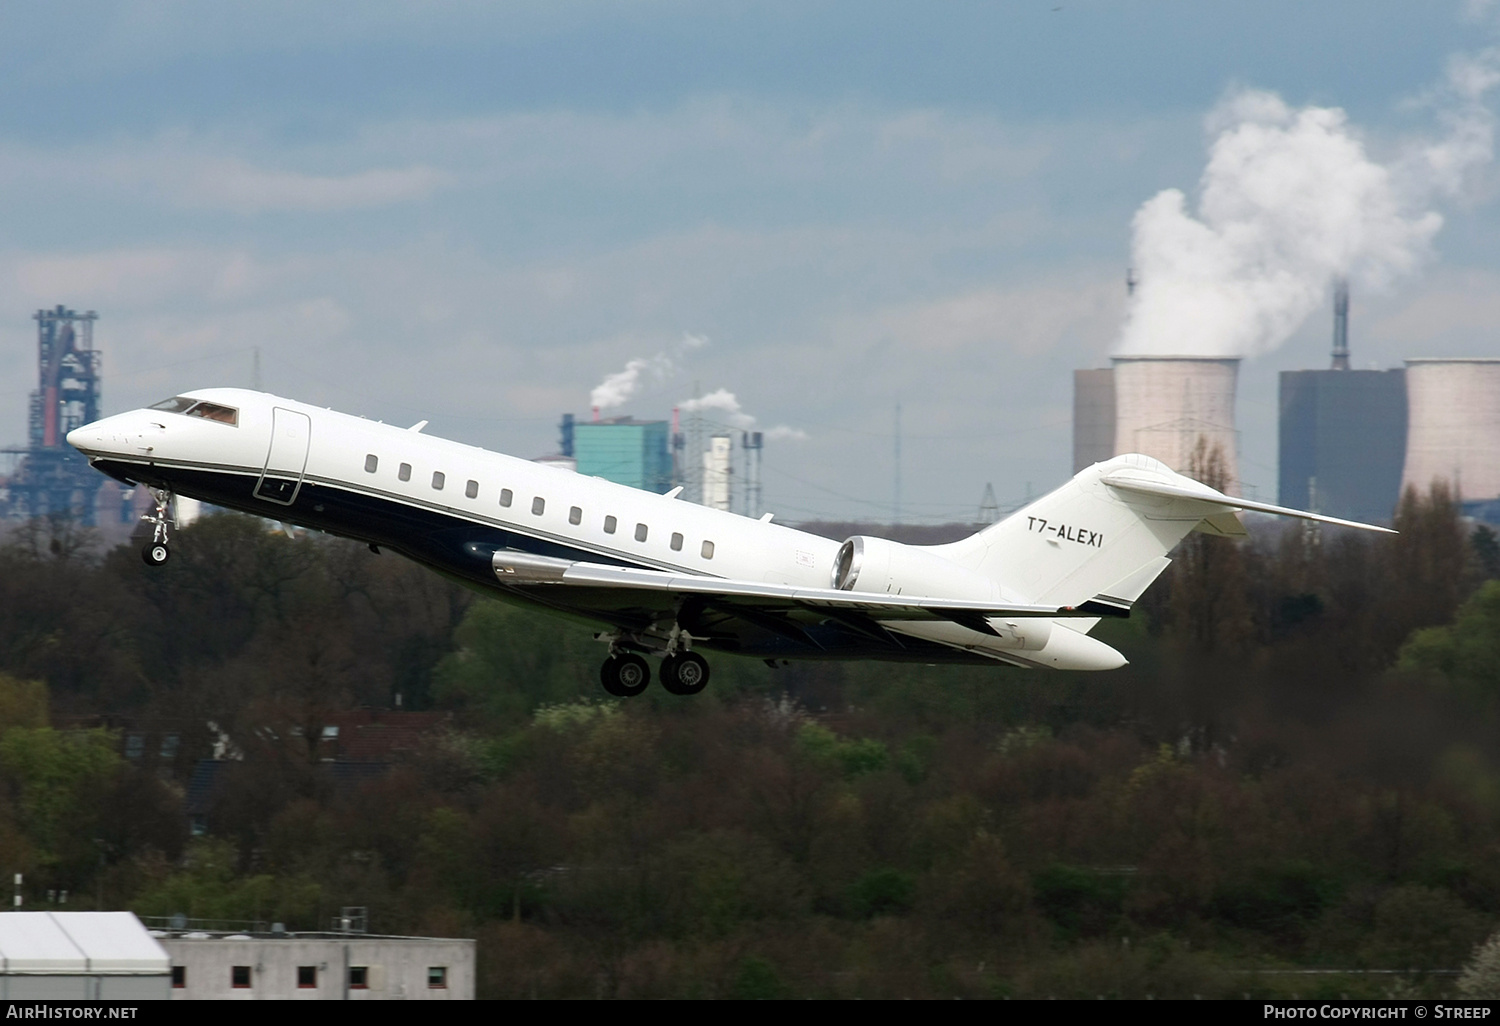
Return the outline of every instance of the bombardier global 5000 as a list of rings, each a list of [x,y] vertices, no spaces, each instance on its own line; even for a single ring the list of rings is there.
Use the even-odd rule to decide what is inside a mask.
[[[97,469],[124,482],[147,486],[155,499],[153,539],[142,552],[151,566],[167,563],[174,494],[358,540],[377,550],[389,549],[474,587],[598,624],[610,650],[600,676],[610,695],[638,695],[650,682],[648,655],[661,657],[657,676],[672,694],[696,694],[709,680],[703,650],[737,653],[773,661],[801,658],[983,663],[1101,671],[1124,665],[1124,656],[1088,633],[1102,616],[1122,616],[1169,563],[1168,552],[1192,530],[1243,535],[1236,510],[1261,511],[1374,530],[1386,530],[1225,495],[1142,455],[1125,455],[1094,465],[1007,518],[957,543],[919,547],[861,535],[840,542],[677,499],[680,488],[660,495],[423,434],[424,423],[404,429],[254,391],[211,387],[76,428],[67,438]]]

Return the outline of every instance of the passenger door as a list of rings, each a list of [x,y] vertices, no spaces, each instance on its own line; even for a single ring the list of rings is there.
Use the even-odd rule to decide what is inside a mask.
[[[253,494],[258,498],[284,505],[291,505],[297,496],[304,473],[308,455],[310,435],[310,418],[305,413],[274,407],[271,439],[266,463]]]

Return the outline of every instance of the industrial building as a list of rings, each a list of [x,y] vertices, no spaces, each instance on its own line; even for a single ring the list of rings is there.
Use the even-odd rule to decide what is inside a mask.
[[[1281,371],[1279,378],[1278,499],[1279,504],[1367,522],[1390,519],[1399,497],[1407,439],[1407,401],[1405,373],[1401,370],[1350,370],[1348,334],[1349,292],[1347,282],[1339,280],[1334,288],[1334,331],[1330,370]]]
[[[1073,446],[1073,474],[1114,456],[1116,417],[1113,369],[1080,369],[1074,371]]]
[[[138,919],[130,912],[33,912],[13,911],[0,913],[0,1001],[122,1001],[165,1000],[171,996],[170,960],[167,951],[150,935]]]
[[[275,930],[261,934],[214,932],[188,929],[154,931],[170,960],[170,997],[182,1000],[473,1000],[475,995],[475,940],[464,939],[382,936],[354,932],[290,933]]]
[[[629,416],[572,424],[572,443],[577,472],[660,494],[672,488],[672,464],[668,449],[668,425],[666,421],[638,421]]]
[[[32,518],[64,515],[83,526],[96,527],[106,544],[128,539],[148,501],[144,490],[126,488],[91,469],[85,458],[65,442],[67,431],[101,417],[102,354],[94,348],[93,327],[99,316],[93,311],[80,313],[61,305],[34,313],[37,329],[38,387],[29,396],[27,444],[2,451],[10,458],[9,472],[0,477],[0,530]]]
[[[1407,438],[1407,397],[1404,371],[1398,370],[1326,370],[1282,371],[1279,376],[1278,503],[1282,505],[1365,522],[1389,520],[1399,497]]]
[[[1142,453],[1161,460],[1175,470],[1186,473],[1199,440],[1222,450],[1231,488],[1238,488],[1237,439],[1235,424],[1235,396],[1239,359],[1233,358],[1152,355],[1115,357],[1112,368],[1074,371],[1074,473],[1094,463],[1123,453]]]
[[[1500,358],[1461,358],[1457,359],[1410,359],[1405,361],[1408,420],[1402,490],[1410,486],[1424,492],[1436,481],[1445,481],[1461,497],[1465,514],[1493,523],[1500,522]]]

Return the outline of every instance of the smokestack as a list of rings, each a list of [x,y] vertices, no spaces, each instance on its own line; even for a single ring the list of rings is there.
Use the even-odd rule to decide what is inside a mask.
[[[1235,419],[1235,398],[1239,358],[1176,356],[1123,356],[1113,358],[1116,413],[1114,454],[1141,453],[1160,460],[1178,472],[1189,473],[1192,455],[1200,437],[1211,447],[1221,447],[1230,490],[1239,489]]]
[[[1345,371],[1350,370],[1348,339],[1348,323],[1349,287],[1347,278],[1340,277],[1335,280],[1334,297],[1334,334],[1332,356],[1332,370]]]
[[[600,421],[600,406],[596,405],[592,407],[592,420],[596,423]]]

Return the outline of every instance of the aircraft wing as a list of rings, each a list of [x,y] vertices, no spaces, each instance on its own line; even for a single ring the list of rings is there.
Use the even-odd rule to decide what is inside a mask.
[[[504,550],[493,553],[492,565],[499,581],[510,586],[555,585],[610,589],[629,589],[659,596],[667,607],[694,597],[718,609],[770,627],[765,618],[800,611],[838,620],[856,627],[875,627],[875,621],[950,621],[983,633],[999,635],[986,621],[990,618],[1088,618],[1128,616],[1128,609],[1093,600],[1077,607],[1017,604],[846,591],[692,575],[580,562]]]

